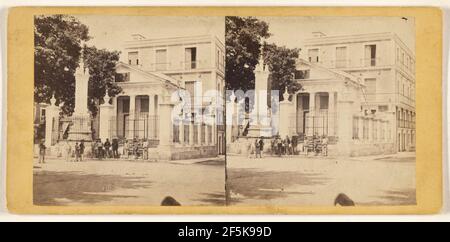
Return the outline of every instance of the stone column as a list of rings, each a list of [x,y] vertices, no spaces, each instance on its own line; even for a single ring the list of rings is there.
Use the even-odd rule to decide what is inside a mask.
[[[358,137],[360,141],[364,141],[363,135],[364,121],[364,117],[360,116],[358,116]]]
[[[184,145],[184,120],[181,120],[179,123],[179,141],[180,145]]]
[[[314,92],[310,92],[309,97],[309,112],[311,115],[315,115],[315,99],[316,93]]]
[[[335,119],[336,115],[335,104],[335,92],[329,92],[329,96],[328,115],[328,135],[330,136],[334,136],[336,135],[335,126]]]
[[[154,116],[156,115],[155,102],[155,95],[149,95],[149,116]]]
[[[50,101],[50,105],[46,107],[46,113],[45,120],[46,124],[45,131],[45,139],[44,143],[47,148],[49,148],[52,144],[52,135],[54,123],[54,119],[57,123],[59,115],[59,107],[55,105],[56,101],[56,100],[53,95]]]
[[[285,135],[290,135],[289,129],[290,127],[291,115],[293,104],[289,99],[289,94],[286,89],[283,95],[284,99],[280,104],[280,108],[278,118],[279,116],[278,131],[279,135],[283,138],[287,136]]]
[[[159,158],[163,160],[172,160],[173,142],[173,131],[172,112],[174,104],[168,101],[169,100],[165,100],[159,104],[159,130],[158,128],[159,136],[159,141],[158,150]]]
[[[213,113],[213,117],[212,120],[214,120],[212,124],[212,144],[215,145],[216,145],[217,133],[216,134],[217,126],[216,117]]]
[[[134,95],[130,95],[129,110],[129,120],[128,137],[129,139],[133,139],[135,136],[134,132],[135,124],[135,102],[136,96]]]
[[[349,100],[339,100],[339,104],[338,135],[338,150],[341,155],[350,155],[352,142],[352,122],[353,116],[352,111],[353,101]]]
[[[111,98],[107,97],[109,98],[104,98],[106,99],[104,104],[100,105],[99,112],[99,138],[103,141],[107,139],[105,138],[111,139],[110,131],[112,127],[110,127],[111,125],[111,118],[113,114],[114,109],[113,105],[109,104],[109,99]]]
[[[190,121],[189,126],[189,145],[193,146],[194,144],[194,122],[192,121]]]
[[[201,146],[202,144],[202,134],[203,120],[200,118],[202,117],[198,118],[197,123],[198,121],[197,126],[198,126],[197,131],[198,131],[197,134],[198,136],[197,137],[198,145]]]

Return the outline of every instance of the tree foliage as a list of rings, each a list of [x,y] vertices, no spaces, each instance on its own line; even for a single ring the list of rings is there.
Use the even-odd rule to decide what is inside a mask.
[[[227,89],[232,90],[243,89],[241,90],[246,91],[255,87],[255,78],[254,74],[255,66],[259,63],[261,46],[263,46],[264,63],[268,65],[270,73],[269,81],[271,85],[272,90],[280,90],[280,99],[283,99],[282,94],[287,86],[289,93],[293,93],[302,87],[294,80],[295,66],[296,60],[299,56],[300,49],[296,48],[292,49],[274,44],[265,43],[265,40],[271,36],[269,29],[269,25],[265,22],[253,17],[226,17],[226,83]]]
[[[226,34],[225,38],[226,52],[226,71],[225,75],[226,79],[226,86],[228,90],[234,90],[241,89],[244,91],[254,88],[254,70],[258,62],[260,54],[260,49],[262,41],[270,36],[268,24],[253,17],[243,17],[231,16],[225,18]]]
[[[98,110],[98,105],[103,103],[109,100],[104,100],[105,95],[108,95],[112,97],[115,96],[122,91],[121,88],[114,83],[115,71],[115,67],[118,61],[119,61],[120,53],[119,51],[109,51],[105,49],[98,49],[95,47],[85,47],[84,50],[84,55],[89,72],[90,75],[88,92],[89,100],[88,105],[91,112],[95,116]]]
[[[35,87],[34,94],[35,102],[43,102],[48,103],[52,96],[55,96],[57,105],[63,103],[62,112],[67,115],[73,114],[75,98],[75,72],[79,64],[81,53],[81,43],[90,39],[88,27],[72,16],[62,15],[35,16],[34,35],[35,48],[34,59],[34,81]],[[89,110],[95,115],[96,109],[95,100],[101,100],[107,89],[113,97],[118,92],[118,88],[112,82],[115,64],[118,60],[119,52],[115,51],[99,50],[94,47],[87,47],[85,50],[85,62],[91,76],[89,82]]]
[[[283,94],[287,86],[288,93],[294,93],[301,89],[301,85],[295,81],[294,76],[296,68],[296,61],[299,56],[300,49],[296,48],[291,49],[284,46],[277,46],[274,44],[264,44],[264,62],[268,65],[270,73],[270,77],[271,89],[280,91],[280,100],[283,100]]]

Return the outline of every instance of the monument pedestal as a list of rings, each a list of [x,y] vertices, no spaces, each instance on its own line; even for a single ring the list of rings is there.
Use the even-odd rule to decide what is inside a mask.
[[[70,119],[72,123],[69,129],[68,134],[68,141],[83,141],[88,142],[92,141],[91,120],[90,116],[89,114],[83,115],[77,114],[79,115],[74,115],[70,117]]]
[[[267,138],[272,137],[272,128],[271,126],[259,125],[253,125],[255,126],[251,126],[248,128],[248,132],[247,137],[259,138],[260,137],[265,137]]]

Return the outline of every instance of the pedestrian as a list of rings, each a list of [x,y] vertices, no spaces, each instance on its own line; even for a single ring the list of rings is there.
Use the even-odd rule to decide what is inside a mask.
[[[297,152],[298,140],[298,136],[293,136],[292,139],[292,150],[294,155],[298,155],[297,154],[298,150]]]
[[[99,139],[97,140],[97,144],[98,156],[99,160],[102,160],[104,154],[103,153],[103,145],[101,139]]]
[[[112,148],[113,154],[113,158],[119,158],[118,147],[119,149],[119,144],[117,138],[114,138],[112,141]]]
[[[249,142],[248,151],[248,157],[251,158],[252,158],[253,154],[255,154],[255,143],[253,142]]]
[[[260,146],[258,137],[256,140],[255,138],[255,158],[258,158],[258,154],[261,158]]]
[[[98,154],[98,140],[96,140],[92,142],[92,153],[94,158],[98,158],[99,157]]]
[[[143,159],[147,160],[148,158],[148,148],[149,144],[147,139],[144,139],[143,146],[142,144],[143,148],[142,146],[143,152]]]
[[[277,136],[277,147],[278,155],[280,158],[282,154],[283,144],[281,139],[280,136]]]
[[[138,159],[139,155],[138,153],[139,151],[139,142],[136,137],[133,140],[133,151],[134,159]]]
[[[111,154],[110,156],[110,150],[111,144],[108,138],[107,138],[104,144],[105,157],[108,158],[110,158]]]
[[[79,146],[80,150],[80,161],[83,161],[85,147],[84,142],[84,140],[81,140],[80,147]]]
[[[64,144],[64,150],[65,160],[66,162],[70,162],[71,155],[72,149],[68,141],[66,140]]]
[[[328,148],[327,150],[328,141],[328,137],[325,135],[323,135],[322,138],[322,145],[321,143],[322,149],[322,154],[325,156],[327,156]]]
[[[286,155],[291,155],[291,140],[290,140],[288,135],[286,135],[285,142],[285,151]]]
[[[75,147],[75,162],[81,161],[80,160],[80,155],[81,157],[80,150],[80,144],[79,146],[78,142],[76,142]]]
[[[262,158],[262,156],[264,149],[264,142],[262,136],[259,140],[260,155],[260,158]]]
[[[43,140],[42,140],[39,145],[39,163],[45,163],[45,157],[46,147]]]
[[[123,146],[123,154],[125,158],[125,155],[127,159],[129,155],[129,145],[128,140],[125,140],[125,142]]]

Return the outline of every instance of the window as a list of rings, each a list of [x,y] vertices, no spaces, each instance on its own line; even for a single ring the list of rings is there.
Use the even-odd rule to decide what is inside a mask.
[[[123,98],[122,101],[122,109],[123,113],[129,113],[130,107],[130,99],[128,98]]]
[[[353,117],[353,133],[352,138],[355,139],[359,139],[358,132],[359,134],[359,119],[357,117]]]
[[[128,64],[131,65],[139,65],[138,52],[136,51],[134,52],[128,52]]]
[[[165,49],[158,49],[160,50],[156,50],[155,57],[156,58],[155,61],[155,69],[158,71],[166,70],[167,68],[167,50]]]
[[[115,76],[115,82],[129,82],[130,80],[130,73],[116,73]]]
[[[328,108],[329,100],[329,96],[327,95],[321,95],[320,98],[320,109],[323,110],[327,110]]]
[[[388,111],[388,106],[386,105],[382,105],[378,106],[378,108],[379,112],[384,112]]]
[[[216,67],[219,67],[220,63],[220,59],[221,57],[220,52],[221,51],[217,50],[216,63]]]
[[[309,48],[308,53],[309,62],[318,63],[319,61],[319,49],[310,49]]]
[[[366,86],[364,92],[365,90],[366,101],[375,101],[376,95],[375,97],[376,91],[376,79],[374,78],[368,78],[364,80]]]
[[[196,55],[197,57],[197,52],[195,47],[191,47],[193,48],[186,48],[185,51],[185,69],[196,69],[197,60]]]
[[[336,47],[336,68],[340,68],[348,66],[347,65],[347,56],[346,58],[347,52],[347,48],[345,47]]]
[[[365,66],[375,66],[376,64],[376,45],[366,45],[365,48]]]
[[[140,98],[140,110],[141,114],[142,112],[147,113],[149,112],[149,97],[147,96],[143,96],[141,97]]]
[[[310,77],[310,70],[296,70],[294,73],[294,78],[297,79],[309,79]]]

